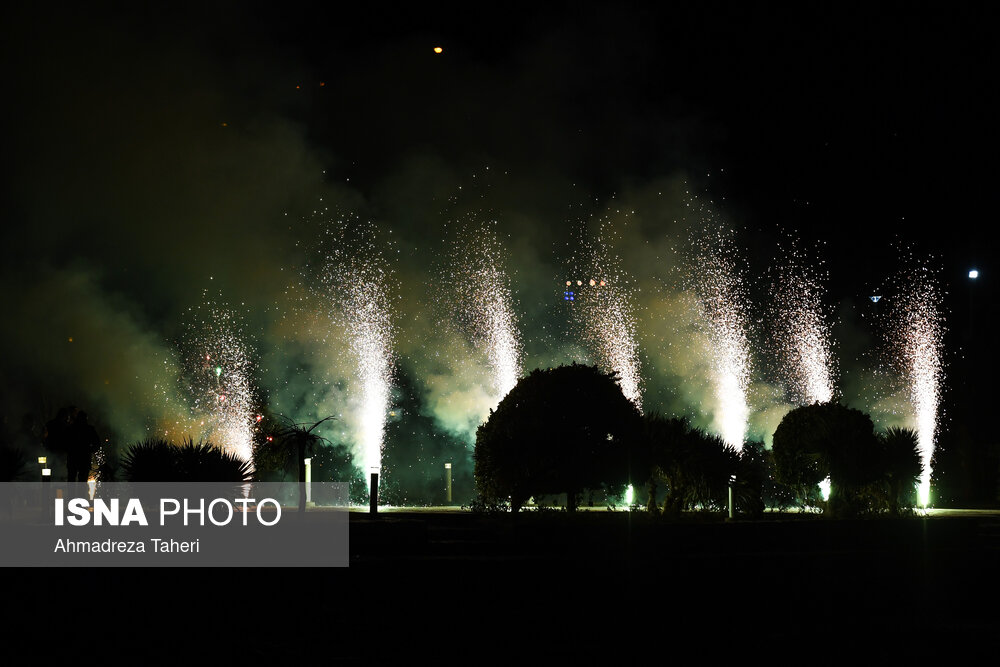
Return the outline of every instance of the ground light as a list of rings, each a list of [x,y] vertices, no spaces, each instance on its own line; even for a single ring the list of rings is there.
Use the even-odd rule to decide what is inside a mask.
[[[625,500],[626,508],[631,508],[634,498],[634,490],[633,485],[629,484],[627,488],[625,494]]]
[[[823,501],[826,502],[829,500],[831,489],[831,482],[829,476],[818,484],[820,490]]]
[[[916,484],[916,488],[918,499],[918,503],[925,511],[929,503],[929,479],[928,481]]]

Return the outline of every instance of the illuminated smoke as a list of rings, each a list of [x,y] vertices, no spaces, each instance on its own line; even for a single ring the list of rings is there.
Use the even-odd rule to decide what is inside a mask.
[[[246,344],[242,318],[226,306],[207,303],[203,308],[191,309],[192,317],[184,343],[187,360],[185,367],[193,414],[202,437],[245,460],[252,460],[253,429],[256,422],[254,409],[255,397],[251,379],[252,375],[251,358]]]
[[[717,230],[705,234],[694,241],[694,250],[689,259],[688,279],[690,288],[696,296],[697,318],[708,343],[707,353],[716,404],[712,427],[726,443],[741,451],[746,433],[749,411],[747,396],[751,378],[751,361],[747,331],[746,292],[730,232]]]
[[[892,321],[890,342],[905,382],[912,412],[910,423],[916,432],[922,463],[922,472],[918,487],[919,504],[926,506],[929,501],[931,463],[938,426],[938,412],[944,375],[943,356],[943,344],[945,324],[942,308],[943,295],[935,272],[924,263],[898,277],[899,292],[892,305]]]
[[[374,243],[375,232],[372,224],[363,224],[354,217],[341,221],[329,230],[329,248],[324,262],[323,283],[333,306],[332,318],[343,328],[356,367],[356,439],[361,451],[363,469],[367,472],[380,472],[382,465],[383,436],[390,403],[394,361],[393,345],[394,331],[389,287],[393,280],[384,258]]]
[[[811,266],[805,254],[793,244],[777,271],[777,282],[771,286],[773,299],[770,318],[774,328],[771,343],[776,348],[780,363],[780,369],[794,402],[800,405],[830,402],[834,396],[834,361],[831,351],[831,337],[822,300],[825,275]]]
[[[503,269],[504,250],[495,232],[497,222],[471,223],[460,226],[452,245],[450,261],[445,278],[453,289],[446,291],[446,309],[478,350],[485,354],[492,374],[493,408],[512,390],[521,375],[522,347],[507,274]]]
[[[622,268],[622,260],[612,249],[613,232],[608,221],[604,219],[592,244],[581,244],[582,248],[573,264],[573,275],[567,276],[564,291],[572,293],[573,299],[568,305],[572,310],[579,334],[595,356],[597,366],[606,372],[613,371],[618,374],[622,393],[641,410],[642,406],[642,381],[633,297],[635,288]]]

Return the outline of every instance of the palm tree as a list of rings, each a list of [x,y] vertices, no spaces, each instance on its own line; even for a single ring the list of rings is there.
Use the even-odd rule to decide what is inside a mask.
[[[284,446],[295,451],[298,465],[299,499],[299,511],[304,513],[306,501],[304,484],[305,478],[305,460],[307,452],[311,454],[317,444],[322,443],[329,445],[330,441],[314,432],[324,422],[337,419],[331,415],[311,424],[305,423],[295,423],[284,417],[285,424],[275,435]]]
[[[162,438],[150,438],[135,443],[127,450],[121,460],[121,466],[125,479],[129,482],[170,482],[181,481],[177,463],[176,448],[172,443]]]
[[[899,515],[915,505],[915,488],[923,468],[918,447],[918,438],[916,432],[910,429],[895,427],[890,427],[880,437],[883,478],[887,493],[886,503],[890,512]]]
[[[189,436],[176,451],[178,470],[184,481],[201,482],[228,482],[242,484],[249,481],[252,477],[251,462],[206,441],[195,442]]]
[[[249,462],[206,441],[195,442],[189,436],[180,447],[164,439],[148,439],[133,444],[127,451],[121,461],[121,468],[128,482],[222,482],[243,483],[249,481],[251,475]]]

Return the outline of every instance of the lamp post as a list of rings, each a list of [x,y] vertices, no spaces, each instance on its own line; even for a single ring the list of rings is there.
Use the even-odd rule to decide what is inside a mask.
[[[311,495],[311,458],[304,458],[305,472],[305,486],[306,502],[307,506],[312,504]]]
[[[378,510],[378,494],[379,472],[377,468],[372,468],[370,472],[370,514],[376,514]]]
[[[969,291],[969,311],[970,333],[970,343],[974,345],[974,298],[975,284],[979,277],[979,270],[974,268],[969,270],[968,277],[970,282]]]
[[[42,496],[42,514],[47,518],[51,516],[50,491],[51,469],[46,467],[41,470],[42,478],[41,492]]]
[[[452,503],[452,465],[449,461],[449,463],[445,463],[446,487],[447,503],[450,504]]]

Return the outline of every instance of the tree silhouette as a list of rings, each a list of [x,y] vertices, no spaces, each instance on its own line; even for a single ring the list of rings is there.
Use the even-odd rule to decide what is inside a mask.
[[[474,458],[477,489],[488,505],[509,501],[515,512],[533,495],[567,493],[567,510],[575,510],[577,495],[587,488],[626,483],[633,478],[644,481],[649,477],[648,463],[641,447],[641,417],[638,408],[622,394],[616,374],[601,372],[598,367],[575,364],[546,370],[536,369],[520,380],[478,430]]]
[[[918,445],[918,438],[916,432],[910,429],[891,427],[879,437],[880,451],[880,467],[881,477],[879,484],[883,508],[894,514],[902,514],[916,505],[916,488],[922,469],[922,465]]]
[[[864,509],[859,503],[861,493],[881,476],[878,462],[879,446],[871,418],[866,414],[838,403],[830,402],[797,407],[786,414],[774,433],[773,450],[777,475],[780,482],[796,488],[802,498],[807,496],[810,486],[814,487],[829,475],[831,482],[831,491],[828,509],[831,516],[854,516]]]
[[[311,423],[295,423],[285,417],[285,424],[275,433],[280,446],[285,447],[288,452],[294,453],[298,464],[299,500],[299,511],[304,513],[306,504],[305,483],[305,459],[314,451],[317,444],[323,443],[330,445],[329,441],[316,433],[316,429],[322,424],[335,419],[332,415]]]
[[[206,441],[195,442],[189,438],[178,446],[164,439],[149,439],[135,443],[127,450],[121,460],[121,469],[126,480],[130,482],[220,482],[243,483],[251,479],[251,463]]]

